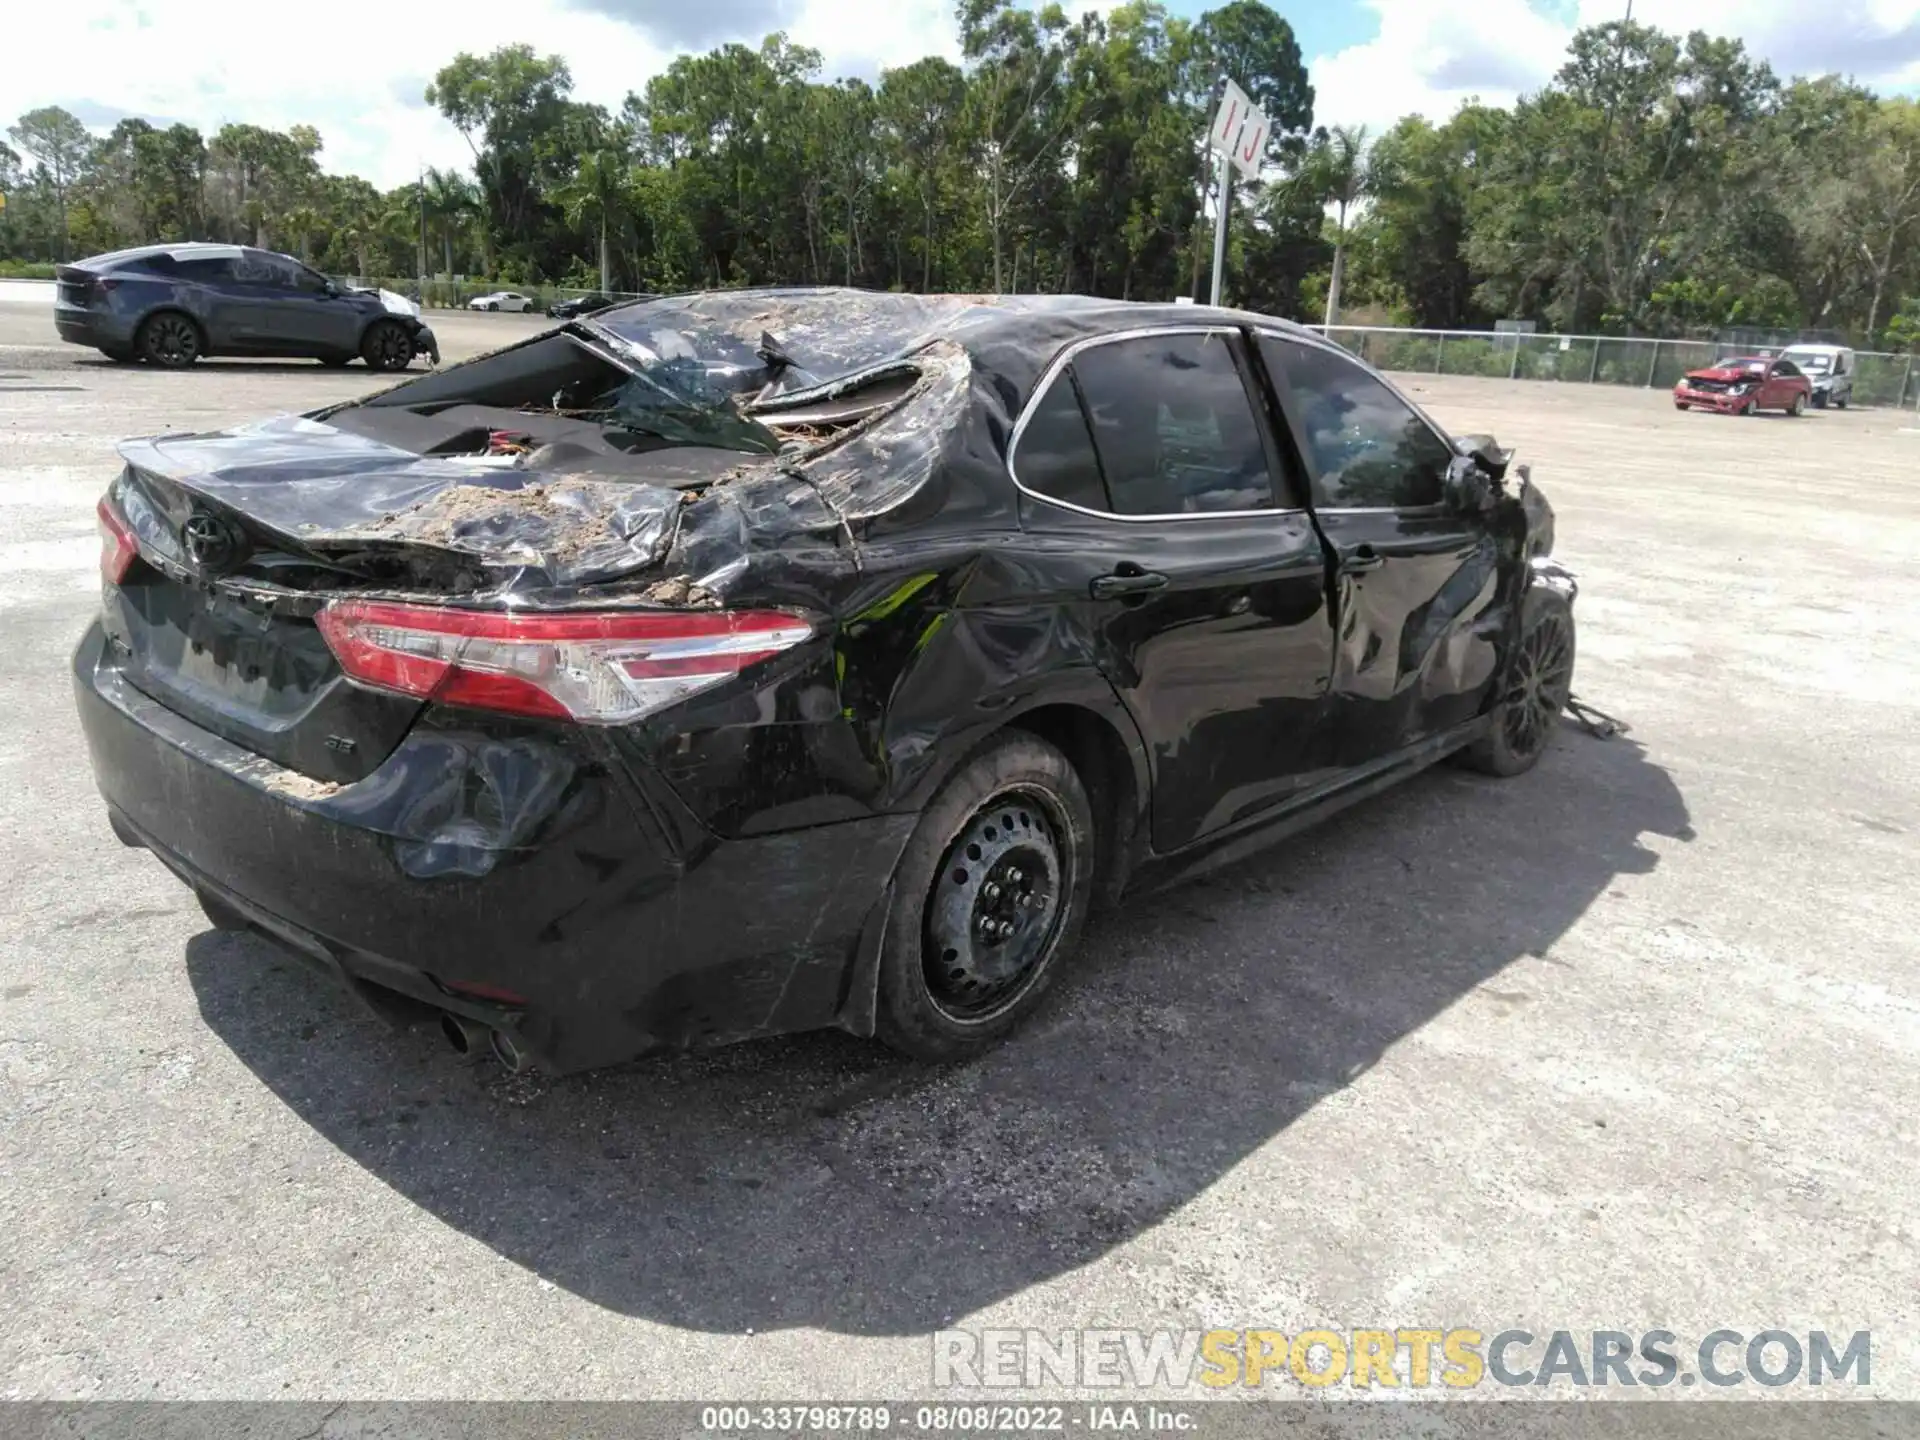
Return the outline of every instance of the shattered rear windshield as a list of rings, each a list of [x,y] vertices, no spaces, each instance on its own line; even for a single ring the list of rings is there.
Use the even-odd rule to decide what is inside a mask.
[[[956,318],[977,307],[969,298],[830,290],[717,293],[641,303],[595,314],[590,324],[612,335],[625,349],[663,360],[681,360],[698,368],[709,387],[741,397],[747,404],[805,391],[882,365],[909,354],[953,330]]]
[[[711,366],[690,353],[639,357],[629,345],[629,356],[640,361],[639,371],[604,397],[599,413],[588,416],[608,425],[677,442],[770,454],[779,452],[781,441],[771,430],[739,412],[742,394],[761,387],[745,383],[748,372],[733,365]]]

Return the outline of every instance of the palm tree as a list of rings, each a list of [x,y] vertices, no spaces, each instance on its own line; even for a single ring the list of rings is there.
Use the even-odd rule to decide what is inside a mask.
[[[288,211],[284,221],[287,231],[298,240],[298,254],[302,262],[310,265],[312,261],[312,237],[314,232],[324,227],[325,218],[312,203],[302,202]]]
[[[578,227],[597,221],[600,286],[603,293],[610,288],[609,222],[620,204],[627,181],[628,161],[620,151],[609,148],[589,152],[581,156],[575,176],[559,189],[556,195],[569,224]]]
[[[1337,322],[1350,208],[1372,192],[1373,182],[1367,153],[1368,129],[1363,126],[1335,126],[1316,146],[1311,162],[1318,185],[1326,202],[1337,206],[1336,245],[1328,292],[1325,325],[1332,326]]]
[[[477,212],[479,199],[476,187],[457,171],[428,168],[425,175],[425,203],[429,217],[440,225],[446,273],[450,276],[454,273],[454,233],[465,218]]]

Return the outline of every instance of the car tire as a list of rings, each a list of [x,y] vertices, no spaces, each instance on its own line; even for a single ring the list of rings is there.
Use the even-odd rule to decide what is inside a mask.
[[[1687,411],[1692,408],[1687,402],[1675,401],[1675,409],[1681,411]]]
[[[1812,401],[1814,408],[1824,410],[1828,405],[1828,397],[1826,393],[1822,392],[1816,392],[1813,397]]]
[[[1090,904],[1096,849],[1094,819],[1084,787],[1064,753],[1036,736],[1010,730],[995,738],[949,779],[923,813],[896,869],[878,979],[877,1034],[887,1045],[919,1061],[944,1062],[964,1059],[986,1049],[1033,1014],[1078,939]]]
[[[488,304],[485,308],[491,312],[498,312],[500,308],[499,304],[497,302]]]
[[[141,325],[136,337],[136,351],[148,362],[165,368],[182,369],[193,365],[204,353],[205,341],[199,326],[192,318],[178,311],[168,310],[149,316]]]
[[[402,371],[411,363],[414,353],[413,338],[399,322],[388,319],[379,319],[369,325],[363,335],[360,350],[361,356],[369,369],[382,372]]]
[[[1737,414],[1744,417],[1751,417],[1757,415],[1758,411],[1757,402],[1749,400],[1737,409]]]
[[[1504,691],[1492,714],[1492,727],[1486,736],[1460,751],[1457,758],[1465,767],[1502,778],[1520,775],[1534,767],[1553,739],[1559,717],[1570,697],[1576,653],[1576,635],[1572,608],[1563,594],[1544,585],[1534,585],[1523,598],[1520,638],[1513,661],[1503,679]]]
[[[1797,392],[1787,411],[1788,415],[1796,418],[1802,416],[1806,408],[1806,394]]]
[[[1833,400],[1834,407],[1841,410],[1847,409],[1850,403],[1850,397],[1846,398]]]

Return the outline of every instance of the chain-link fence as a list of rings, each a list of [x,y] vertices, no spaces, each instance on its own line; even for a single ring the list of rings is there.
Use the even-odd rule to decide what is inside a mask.
[[[1752,347],[1722,342],[1564,335],[1415,330],[1336,326],[1326,330],[1327,337],[1378,369],[1419,373],[1670,388],[1690,370],[1706,367],[1725,357],[1754,353]],[[1904,406],[1920,403],[1920,368],[1914,355],[1857,351],[1853,399],[1858,404]]]

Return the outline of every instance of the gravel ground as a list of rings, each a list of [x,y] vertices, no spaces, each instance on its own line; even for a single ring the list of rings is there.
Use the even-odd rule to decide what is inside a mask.
[[[1205,1326],[1671,1330],[1690,1343],[1714,1329],[1873,1330],[1873,1394],[1920,1399],[1914,1286],[1920,1013],[1913,877],[1920,868],[1920,420],[1873,410],[1745,420],[1676,413],[1658,392],[1408,378],[1442,421],[1516,444],[1559,509],[1560,554],[1582,577],[1579,693],[1634,728],[1604,743],[1570,727],[1536,773],[1503,783],[1444,768],[1212,880],[1133,902],[1092,931],[1076,969],[1039,1023],[970,1068],[925,1072],[842,1035],[803,1037],[553,1081],[459,1060],[428,1031],[386,1033],[265,943],[208,931],[190,895],[151,858],[114,843],[88,773],[63,666],[97,599],[92,511],[121,435],[310,407],[380,383],[360,370],[224,362],[179,375],[105,364],[57,345],[42,311],[0,308],[0,858],[0,1395],[19,1397],[897,1397],[930,1394],[931,1331],[945,1327]],[[434,316],[450,359],[530,330],[519,316]]]

